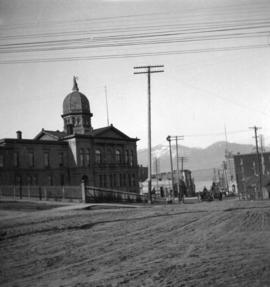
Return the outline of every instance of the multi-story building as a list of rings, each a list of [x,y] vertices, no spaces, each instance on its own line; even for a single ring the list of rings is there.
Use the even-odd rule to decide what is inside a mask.
[[[238,192],[241,197],[248,199],[256,199],[269,198],[270,182],[270,152],[265,152],[257,155],[257,153],[243,154],[238,153],[234,158],[235,172]]]
[[[63,185],[79,185],[83,179],[87,185],[134,192],[139,192],[138,175],[137,152],[136,143],[138,139],[129,137],[112,125],[97,129],[93,129],[91,119],[93,115],[90,111],[90,106],[87,97],[80,92],[75,78],[72,92],[66,96],[63,102],[63,112],[62,116],[64,123],[64,131],[51,131],[42,129],[41,132],[32,139],[24,139],[20,131],[17,132],[17,137],[10,139],[5,138],[0,140],[0,185],[17,185],[21,186],[26,185],[44,186]]]

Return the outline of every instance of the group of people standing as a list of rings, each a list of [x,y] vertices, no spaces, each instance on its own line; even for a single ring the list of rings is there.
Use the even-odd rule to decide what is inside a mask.
[[[223,196],[223,195],[218,185],[214,182],[213,181],[211,188],[209,190],[205,187],[204,187],[202,192],[199,193],[200,200],[207,201],[212,201],[216,198],[217,199],[222,200]]]

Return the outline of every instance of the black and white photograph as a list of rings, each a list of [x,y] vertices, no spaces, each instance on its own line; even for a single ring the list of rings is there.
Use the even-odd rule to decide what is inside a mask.
[[[0,285],[4,287],[130,287],[231,287],[270,287],[270,0],[0,0]]]

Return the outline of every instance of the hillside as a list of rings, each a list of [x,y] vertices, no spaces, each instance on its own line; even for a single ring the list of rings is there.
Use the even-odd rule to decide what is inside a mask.
[[[217,142],[205,148],[192,148],[180,145],[179,146],[179,156],[184,156],[184,168],[192,170],[195,179],[200,180],[206,180],[212,178],[213,172],[213,168],[220,168],[224,158],[226,146],[226,142],[220,141],[222,142]],[[169,171],[170,169],[170,162],[169,145],[157,145],[152,148],[152,153],[153,159],[158,157],[158,170],[162,172]],[[228,150],[234,154],[241,153],[248,153],[254,151],[254,146],[250,145],[241,144],[233,143],[228,143]],[[138,150],[138,161],[140,165],[147,166],[147,149]],[[174,144],[172,147],[172,152],[174,165],[174,169],[176,169],[176,149]],[[153,172],[156,172],[154,163],[153,165]]]

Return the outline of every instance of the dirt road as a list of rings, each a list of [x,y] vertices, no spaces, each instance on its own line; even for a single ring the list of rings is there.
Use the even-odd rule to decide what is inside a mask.
[[[270,286],[270,202],[249,202],[234,200],[229,201],[179,205],[157,206],[134,208],[99,209],[93,208],[86,210],[56,208],[47,210],[23,211],[5,210],[5,215],[0,218],[0,266],[1,271],[0,286],[246,286]],[[7,213],[14,214],[9,217]]]

